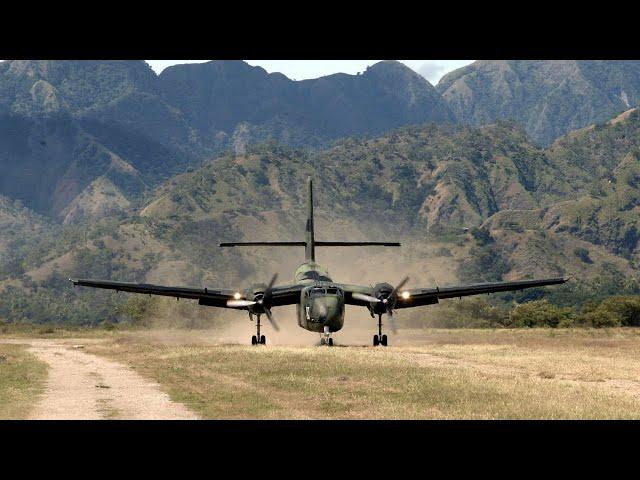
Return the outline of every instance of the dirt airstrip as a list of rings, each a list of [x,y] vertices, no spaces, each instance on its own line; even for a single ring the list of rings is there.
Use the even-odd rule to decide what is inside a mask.
[[[24,340],[12,340],[11,343],[28,344],[30,352],[48,365],[49,369],[44,393],[29,416],[32,419],[197,419],[196,415],[181,404],[171,401],[168,395],[161,391],[158,384],[151,382],[124,365],[84,352],[84,345],[60,340],[32,339]],[[92,342],[89,338],[82,342]]]

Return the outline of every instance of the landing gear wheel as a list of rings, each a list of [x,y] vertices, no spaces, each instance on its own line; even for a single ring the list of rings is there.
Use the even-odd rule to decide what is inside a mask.
[[[380,345],[387,346],[387,336],[385,333],[384,336],[383,334],[380,342],[382,344]]]
[[[251,341],[252,345],[256,345],[258,342],[257,343],[257,338],[254,334],[254,336],[252,336]]]
[[[333,340],[334,339],[330,338],[328,340],[328,346],[332,347],[333,345]]]
[[[373,346],[378,346],[379,344],[379,339],[378,335],[374,335],[373,340]]]
[[[263,334],[260,338],[260,342],[262,345],[266,345],[266,338]]]

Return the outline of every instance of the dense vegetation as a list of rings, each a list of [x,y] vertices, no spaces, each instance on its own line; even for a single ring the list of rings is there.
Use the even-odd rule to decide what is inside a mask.
[[[640,327],[640,296],[613,295],[600,301],[590,301],[580,306],[560,306],[545,298],[542,299],[509,304],[502,301],[491,301],[484,298],[475,298],[444,302],[420,316],[401,313],[399,320],[400,325],[416,328],[546,328],[562,328],[581,327],[592,328],[615,327]]]

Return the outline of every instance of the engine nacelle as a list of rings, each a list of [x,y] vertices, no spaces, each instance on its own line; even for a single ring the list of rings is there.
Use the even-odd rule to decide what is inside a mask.
[[[373,296],[383,301],[371,304],[369,308],[373,314],[381,314],[387,312],[387,304],[384,300],[393,302],[394,299],[389,298],[393,291],[394,287],[388,283],[379,283],[374,286],[373,292]]]
[[[375,297],[378,298],[386,298],[390,295],[394,288],[393,286],[388,283],[379,283],[374,286],[373,292]]]

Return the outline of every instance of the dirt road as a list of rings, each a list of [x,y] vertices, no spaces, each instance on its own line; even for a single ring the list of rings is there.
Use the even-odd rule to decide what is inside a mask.
[[[172,401],[167,394],[161,391],[158,384],[148,381],[126,366],[83,352],[82,345],[65,341],[47,340],[21,340],[14,343],[29,343],[30,351],[50,366],[44,394],[30,415],[29,419],[194,419],[198,417],[183,405]]]

